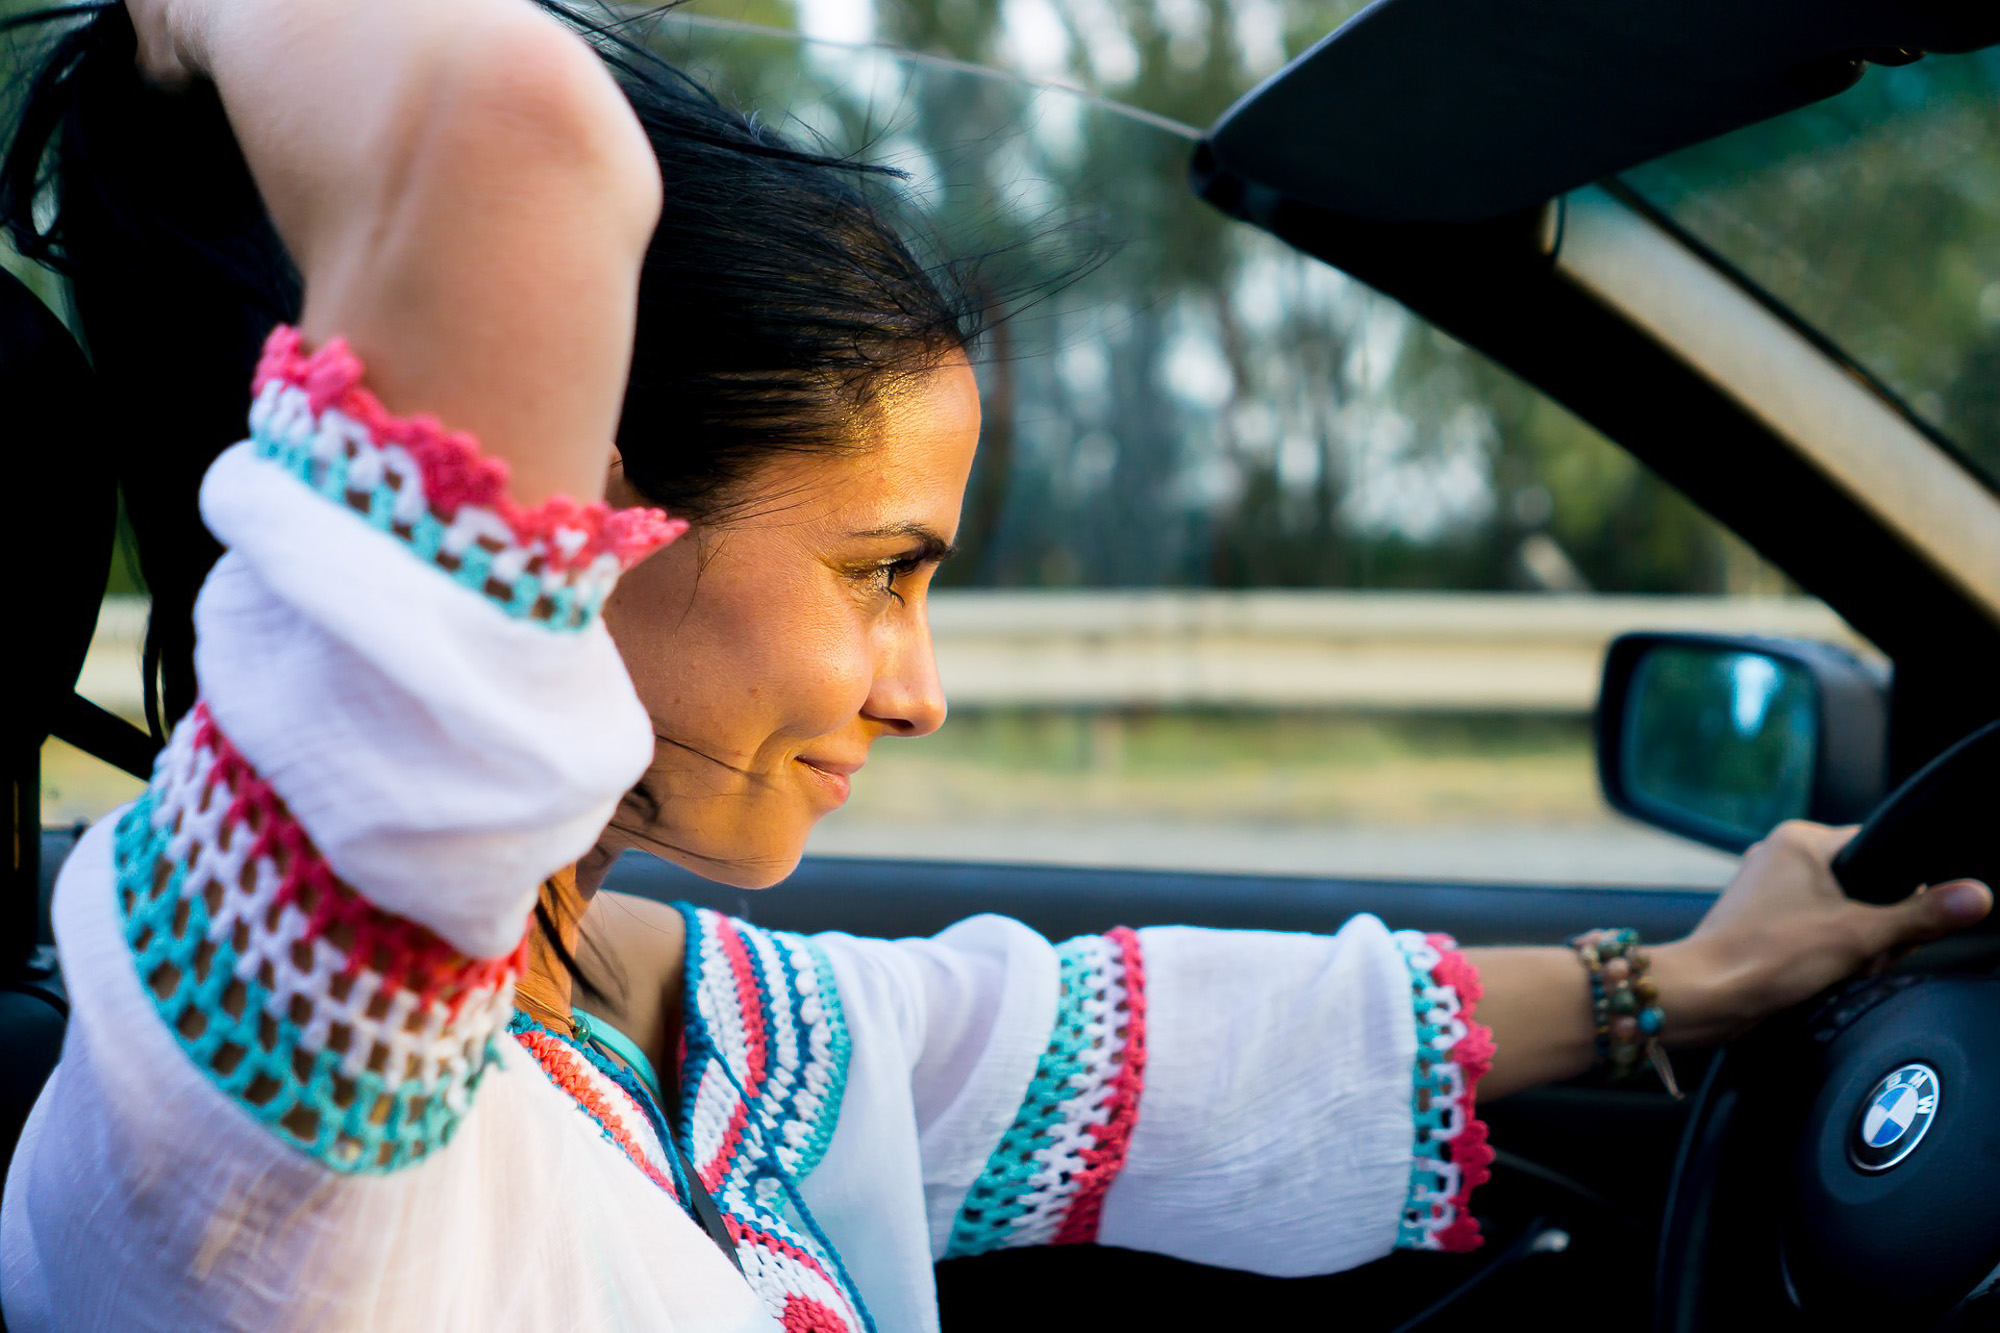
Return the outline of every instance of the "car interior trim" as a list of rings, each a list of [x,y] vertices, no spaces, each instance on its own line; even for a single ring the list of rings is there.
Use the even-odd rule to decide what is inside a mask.
[[[1894,408],[1772,312],[1656,224],[1599,187],[1589,187],[1568,197],[1558,270],[1667,346],[1767,425],[1775,436],[1886,526],[1902,535],[1944,575],[1995,616],[2000,618],[2000,502],[1978,478],[1941,451]]]

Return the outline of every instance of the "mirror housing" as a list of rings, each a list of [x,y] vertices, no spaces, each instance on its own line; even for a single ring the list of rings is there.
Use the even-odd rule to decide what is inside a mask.
[[[1887,673],[1837,647],[1806,640],[1689,633],[1634,633],[1614,639],[1607,655],[1595,724],[1599,779],[1608,804],[1630,818],[1738,854],[1786,819],[1801,818],[1836,824],[1860,822],[1887,792]]]

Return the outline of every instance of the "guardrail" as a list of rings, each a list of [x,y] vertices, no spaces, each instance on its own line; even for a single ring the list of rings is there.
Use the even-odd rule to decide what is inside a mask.
[[[940,667],[953,706],[1098,709],[1194,707],[1583,714],[1593,707],[1605,644],[1624,630],[1645,629],[1786,635],[1839,643],[1863,653],[1870,651],[1838,617],[1815,600],[1796,598],[1254,591],[953,591],[932,594],[930,616]],[[113,711],[137,715],[144,603],[108,601],[79,688]]]

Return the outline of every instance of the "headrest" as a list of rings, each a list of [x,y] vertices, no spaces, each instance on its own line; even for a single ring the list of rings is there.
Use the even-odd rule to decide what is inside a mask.
[[[20,684],[6,711],[9,728],[23,742],[37,745],[55,728],[59,712],[67,705],[92,637],[112,558],[117,512],[115,475],[106,458],[101,411],[90,366],[62,321],[15,275],[0,269],[0,410],[7,414],[11,510],[2,526],[14,553],[7,566],[24,574],[15,585],[10,619],[17,628],[9,675]]]

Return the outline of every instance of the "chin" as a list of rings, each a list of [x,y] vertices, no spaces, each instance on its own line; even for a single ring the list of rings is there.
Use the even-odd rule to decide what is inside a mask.
[[[774,848],[768,845],[738,850],[717,850],[713,852],[662,852],[663,857],[706,879],[740,889],[753,890],[768,888],[781,882],[795,871],[804,853],[804,838],[786,848]]]

